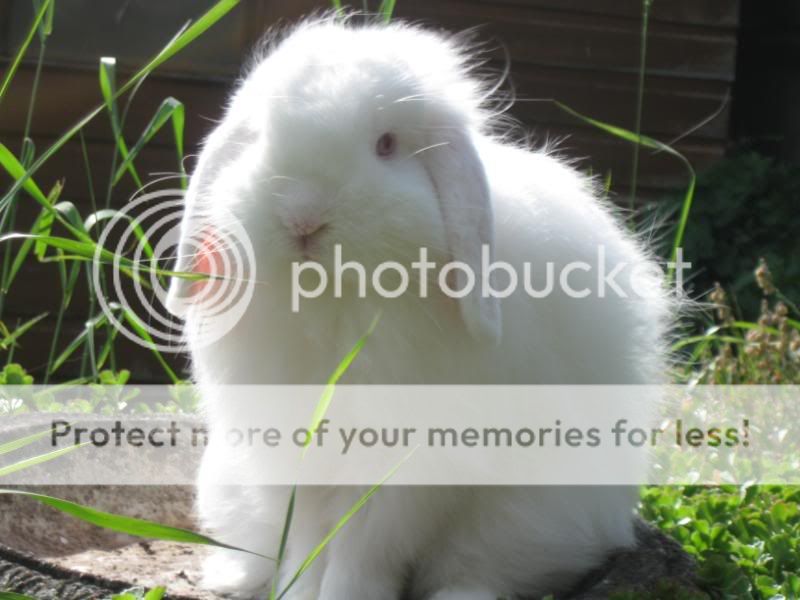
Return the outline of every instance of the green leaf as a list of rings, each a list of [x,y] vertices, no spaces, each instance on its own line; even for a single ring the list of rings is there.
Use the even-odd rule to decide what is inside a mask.
[[[403,464],[409,460],[417,448],[415,448],[407,455],[379,482],[373,486],[363,495],[358,500],[339,520],[323,539],[305,559],[284,589],[280,593],[277,600],[281,599],[304,573],[309,569],[321,553],[340,531],[366,504],[369,500],[399,469]]]
[[[689,174],[689,183],[684,198],[679,219],[673,239],[673,243],[670,261],[667,271],[667,279],[670,283],[674,274],[678,250],[681,247],[695,193],[696,183],[696,173],[688,159],[670,146],[647,136],[635,133],[620,127],[591,118],[580,113],[560,102],[553,101],[557,107],[584,122],[623,140],[669,154],[675,157],[683,163]]]
[[[162,368],[171,380],[173,384],[179,383],[181,380],[174,372],[158,350],[152,337],[138,318],[133,312],[122,306],[122,313],[125,320],[128,324],[141,339],[148,343],[151,352],[162,367]]]
[[[49,313],[45,312],[27,321],[18,327],[12,332],[4,336],[0,341],[0,347],[4,350],[8,349],[10,346],[15,344],[17,340],[29,330],[37,323],[46,317]]]
[[[71,253],[61,257],[50,257],[51,261],[72,260],[87,260],[116,266],[128,275],[146,284],[135,272],[141,271],[150,272],[163,276],[175,277],[193,281],[199,281],[211,279],[225,279],[225,277],[216,277],[201,273],[185,272],[180,272],[146,266],[139,262],[135,262],[128,258],[99,247],[95,241],[78,241],[68,238],[33,234],[15,233],[10,233],[0,237],[0,243],[16,240],[32,239],[45,244]],[[96,260],[95,256],[95,250],[99,254]]]
[[[39,186],[30,176],[23,165],[9,149],[5,145],[0,143],[0,164],[15,181],[22,182],[21,186],[35,199],[41,204],[49,206],[49,202]]]
[[[372,321],[366,333],[359,339],[348,353],[338,365],[330,377],[313,413],[310,427],[308,429],[309,435],[304,445],[306,450],[311,442],[312,436],[317,430],[325,415],[332,401],[335,391],[335,387],[339,380],[344,375],[361,351],[377,325],[380,318],[380,312]]]
[[[115,143],[117,150],[125,162],[127,168],[139,189],[143,186],[142,182],[131,161],[127,160],[130,155],[122,132],[117,104],[116,81],[116,59],[112,57],[103,57],[100,59],[99,78],[100,88],[110,120]],[[118,180],[115,176],[111,186],[116,184]]]
[[[166,592],[166,588],[162,587],[158,587],[152,589],[146,593],[143,600],[162,600],[162,599]]]
[[[90,239],[82,229],[82,225],[77,225],[73,220],[74,215],[79,214],[72,203],[59,203],[64,205],[59,209],[52,205],[49,199],[43,193],[39,187],[30,176],[32,171],[30,169],[26,170],[13,153],[4,145],[0,143],[0,164],[16,182],[3,201],[4,207],[13,196],[22,187],[48,212],[62,223],[73,235],[84,241],[90,241]],[[55,195],[61,192],[60,187]]]
[[[396,5],[396,0],[382,0],[379,10],[379,13],[384,22],[390,22]]]
[[[38,256],[39,246],[34,239],[26,239],[23,242],[8,271],[2,284],[3,293],[7,293],[29,254],[32,248],[36,247],[37,256],[42,260],[44,252],[42,250],[42,256]],[[54,217],[53,212],[43,208],[31,228],[30,233],[35,235],[42,234],[47,234],[51,230]],[[60,192],[60,184],[56,184],[51,192],[49,199],[50,199],[52,204],[53,199],[57,197]],[[46,245],[42,247],[46,250]]]
[[[22,448],[30,444],[35,442],[44,437],[51,434],[53,428],[40,432],[0,445],[0,455],[6,454]]]
[[[77,449],[91,443],[92,442],[86,442],[82,444],[70,446],[56,450],[37,456],[22,460],[18,462],[4,467],[0,467],[0,478],[32,467],[56,459]]]
[[[89,242],[77,241],[73,239],[57,236],[34,234],[10,233],[0,237],[0,243],[17,239],[21,240],[30,239],[52,247],[71,252],[75,255],[89,260],[93,260],[97,246],[94,242]],[[106,250],[100,249],[100,258],[112,264],[116,255]],[[120,262],[124,262],[126,267],[132,264],[130,260],[121,257]]]
[[[99,223],[108,220],[116,218],[122,219],[128,222],[131,229],[141,248],[144,255],[149,259],[148,270],[153,267],[154,263],[155,255],[154,251],[145,232],[137,220],[133,217],[125,212],[114,209],[103,209],[90,214],[83,223],[87,233]],[[160,274],[159,278],[164,278]]]
[[[0,600],[36,600],[38,599],[28,596],[12,592],[6,592],[0,591]]]
[[[219,542],[211,538],[185,529],[166,526],[154,522],[136,518],[104,512],[72,502],[37,493],[16,490],[0,489],[0,494],[27,497],[91,524],[117,532],[140,537],[182,543],[205,545],[246,552],[270,560],[275,560],[268,557]]]
[[[100,313],[87,321],[79,334],[75,337],[55,360],[49,370],[51,375],[57,371],[86,341],[89,336],[94,334],[95,331],[108,323],[108,318],[104,313]]]
[[[172,121],[175,141],[178,150],[179,160],[183,153],[183,133],[185,117],[184,105],[173,97],[167,97],[161,104],[136,143],[127,154],[114,175],[113,184],[116,185],[126,170],[130,169],[132,163],[145,146],[168,121]]]
[[[51,10],[52,0],[44,0],[35,15],[32,23],[25,38],[10,64],[3,78],[2,84],[0,84],[0,102],[1,102],[28,48],[46,13],[50,10],[50,23],[52,20],[52,12]]]
[[[292,489],[283,527],[277,560],[277,566],[276,571],[280,571],[280,567],[283,563],[288,543],[288,539],[291,526],[293,519],[296,500],[297,487],[295,484]],[[269,596],[269,600],[276,600],[278,578],[273,576]]]
[[[4,366],[0,373],[0,384],[7,385],[29,385],[33,383],[33,377],[29,375],[21,365],[14,363],[9,363]]]

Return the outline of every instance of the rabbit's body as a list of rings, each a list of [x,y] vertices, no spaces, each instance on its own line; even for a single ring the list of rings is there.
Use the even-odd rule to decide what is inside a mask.
[[[448,102],[465,102],[476,92],[452,46],[439,36],[403,26],[352,28],[326,21],[308,24],[286,40],[245,80],[220,128],[210,137],[189,192],[212,201],[224,191],[229,209],[244,221],[255,248],[259,280],[267,280],[233,331],[210,347],[194,347],[190,338],[195,377],[203,390],[211,436],[199,482],[199,515],[209,531],[227,543],[276,556],[288,501],[288,489],[259,487],[225,488],[214,485],[221,475],[241,474],[241,481],[270,465],[215,441],[230,428],[242,428],[269,417],[237,409],[234,399],[214,397],[217,384],[262,383],[324,383],[338,362],[381,310],[381,322],[342,382],[362,384],[617,384],[658,382],[663,368],[663,336],[671,307],[652,262],[595,195],[590,184],[564,163],[548,154],[498,142],[484,131],[478,104],[466,105],[462,114],[448,115],[439,132],[462,126],[466,136],[445,140],[454,151],[468,142],[475,151],[458,170],[425,162],[437,147],[417,141],[402,163],[376,162],[368,176],[358,176],[367,158],[338,157],[347,147],[329,147],[332,165],[311,155],[303,163],[292,163],[291,153],[308,149],[303,139],[279,137],[293,122],[297,106],[243,120],[241,111],[254,105],[253,88],[265,85],[263,102],[268,106],[270,95],[295,97],[300,91],[295,80],[272,87],[263,82],[292,53],[309,52],[311,65],[329,42],[364,38],[370,43],[421,42],[420,54],[462,88]],[[384,488],[357,514],[285,598],[333,600],[399,600],[404,593],[413,600],[493,600],[500,596],[533,596],[564,589],[612,549],[632,544],[635,489],[607,487],[475,487]],[[425,300],[412,293],[395,299],[355,297],[352,281],[345,280],[342,299],[330,293],[301,301],[299,313],[291,311],[290,266],[299,254],[286,232],[298,219],[312,220],[323,214],[327,229],[315,241],[313,259],[329,266],[334,241],[368,267],[382,259],[410,263],[423,245],[438,264],[462,257],[453,228],[492,243],[491,233],[474,220],[481,209],[494,219],[493,259],[517,266],[532,262],[535,288],[543,288],[546,262],[559,267],[577,261],[595,265],[601,244],[608,264],[645,264],[648,297],[569,298],[558,286],[546,297],[533,299],[521,288],[500,302],[501,310],[448,298],[434,288]],[[285,561],[278,576],[280,590],[310,552],[365,490],[356,488],[300,488]],[[272,563],[247,554],[217,550],[205,570],[208,585],[245,596],[265,593],[273,575]],[[463,224],[435,201],[474,176],[483,167],[487,206],[465,206]],[[417,82],[411,77],[362,84],[385,90],[390,104],[409,104],[412,109],[423,102],[392,102],[392,93],[404,100]],[[319,147],[338,137],[325,129],[347,119],[348,99],[339,97],[345,117],[319,120],[326,108],[309,107],[308,120],[320,124]],[[425,106],[425,115],[402,115],[408,129],[425,128],[424,119],[437,118],[442,108]],[[569,278],[572,288],[597,287],[597,273],[575,270]],[[621,276],[617,284],[630,293],[631,281]],[[403,136],[403,124],[390,126]]]

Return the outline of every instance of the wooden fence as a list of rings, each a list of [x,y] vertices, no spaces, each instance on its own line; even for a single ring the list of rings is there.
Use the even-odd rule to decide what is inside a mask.
[[[617,195],[624,200],[630,175],[632,147],[580,123],[548,103],[531,100],[554,98],[589,116],[632,129],[635,121],[642,5],[640,0],[397,0],[397,16],[451,30],[479,26],[479,37],[493,47],[493,66],[502,71],[506,55],[510,59],[511,77],[519,102],[510,112],[533,131],[535,139],[560,139],[563,153],[583,159],[584,168],[611,175]],[[649,27],[646,87],[643,108],[643,132],[665,141],[681,138],[675,145],[700,170],[722,157],[729,139],[729,98],[736,67],[738,0],[672,0],[654,2]],[[98,56],[117,56],[121,79],[160,48],[183,23],[213,3],[209,0],[131,1],[62,0],[58,2],[54,35],[49,42],[31,132],[40,151],[101,100],[98,83]],[[246,0],[220,24],[144,83],[131,106],[125,129],[131,140],[138,136],[164,97],[173,96],[186,104],[186,152],[191,153],[211,127],[248,51],[267,27],[279,21],[289,22],[326,4],[312,0]],[[2,320],[9,326],[46,310],[55,311],[60,298],[54,265],[27,265],[12,289]],[[45,190],[58,180],[65,180],[64,196],[88,213],[90,197],[80,142],[69,142],[35,177]],[[15,151],[19,151],[34,71],[32,61],[24,63],[0,109],[0,141]],[[642,152],[639,180],[643,197],[653,197],[687,183],[683,166],[668,155]],[[113,147],[107,117],[102,114],[85,129],[85,140],[94,188],[105,193]],[[0,0],[0,54],[9,58],[25,33],[31,15],[30,0]],[[177,170],[177,164],[170,134],[165,130],[141,156],[137,164],[142,174]],[[44,363],[52,336],[53,318],[24,336],[16,357],[34,371]],[[132,370],[137,381],[161,381],[163,374],[149,352],[125,342],[120,345],[121,364]],[[87,316],[88,296],[81,290],[71,305],[62,333],[61,348],[80,331]],[[128,178],[113,193],[112,205],[121,205],[137,190]],[[33,215],[32,203],[25,197],[19,221],[24,225]],[[78,375],[78,360],[69,362],[58,375],[63,378]],[[170,359],[179,369],[186,366],[185,356]],[[696,127],[717,110],[715,119]]]

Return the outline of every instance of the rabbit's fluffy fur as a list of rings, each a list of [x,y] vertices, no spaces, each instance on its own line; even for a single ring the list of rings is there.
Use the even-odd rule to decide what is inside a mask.
[[[243,318],[229,334],[210,347],[197,347],[189,340],[195,378],[203,391],[211,438],[199,477],[199,514],[206,529],[224,542],[275,557],[289,496],[287,489],[215,486],[218,474],[257,472],[270,467],[213,441],[229,427],[244,427],[269,415],[243,414],[232,399],[215,397],[214,385],[246,383],[323,383],[380,310],[381,322],[342,382],[394,384],[634,384],[659,382],[664,368],[664,338],[673,308],[655,263],[601,200],[590,182],[557,157],[504,139],[470,48],[459,39],[408,24],[358,24],[325,17],[308,20],[272,40],[237,88],[220,124],[207,139],[190,185],[186,212],[223,204],[243,222],[256,251],[259,286]],[[632,544],[635,489],[607,487],[386,487],[371,499],[285,597],[291,599],[357,600],[434,600],[528,597],[565,589],[614,548]],[[357,298],[346,285],[343,299],[330,295],[304,301],[298,314],[290,311],[290,263],[302,258],[291,231],[300,221],[326,225],[315,241],[312,258],[328,266],[335,242],[369,271],[387,259],[409,265],[424,246],[438,265],[455,258],[473,265],[478,242],[493,243],[495,260],[563,265],[574,260],[595,264],[598,244],[603,244],[608,262],[645,265],[646,296],[573,299],[558,290],[539,300],[520,292],[502,300],[450,299],[433,290],[425,300],[412,293],[397,299]],[[299,489],[286,562],[276,576],[273,563],[248,554],[218,549],[206,562],[206,585],[241,597],[264,596],[274,575],[282,588],[306,556],[364,491],[356,488]],[[397,153],[388,159],[375,156],[375,142],[386,131],[397,136]],[[571,285],[592,284],[597,275],[574,271]],[[630,292],[631,278],[621,277],[619,286]]]

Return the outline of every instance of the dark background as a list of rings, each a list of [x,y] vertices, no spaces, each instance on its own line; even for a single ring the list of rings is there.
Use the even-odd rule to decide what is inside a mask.
[[[667,142],[680,138],[675,145],[701,173],[721,160],[732,147],[745,142],[769,155],[800,163],[800,36],[800,3],[791,1],[719,0],[655,0],[651,9],[642,132]],[[511,76],[518,98],[555,98],[591,117],[632,129],[635,121],[642,6],[639,0],[397,0],[396,16],[451,30],[480,26],[480,37],[493,47],[494,68],[503,69],[505,51],[511,59]],[[31,134],[39,150],[46,147],[101,99],[98,83],[98,56],[117,56],[120,81],[160,49],[186,20],[201,14],[212,2],[208,0],[62,0],[56,3],[55,32],[49,42]],[[212,126],[250,48],[267,27],[279,21],[288,22],[327,3],[313,0],[246,0],[198,41],[151,76],[138,93],[125,126],[129,141],[136,139],[164,97],[173,96],[186,105],[186,151],[189,155]],[[544,102],[521,102],[510,112],[528,126],[538,140],[561,139],[562,152],[582,159],[582,168],[611,176],[616,199],[626,204],[633,147],[580,123]],[[53,265],[31,264],[18,277],[2,318],[11,327],[15,321],[58,307],[57,280]],[[78,140],[68,143],[35,177],[45,191],[61,178],[67,181],[62,198],[75,202],[84,213],[89,213],[88,188]],[[0,140],[15,152],[19,150],[34,68],[30,52],[0,110]],[[639,180],[640,201],[657,199],[687,184],[685,168],[670,156],[642,151]],[[32,15],[30,0],[0,0],[0,57],[10,57],[26,32]],[[107,117],[101,114],[84,130],[96,188],[105,189],[113,147]],[[177,170],[170,129],[166,127],[137,161],[140,174]],[[53,324],[45,324],[26,334],[15,357],[32,372],[45,361]],[[126,342],[118,345],[122,363],[140,381],[163,380],[162,372],[149,352]],[[85,292],[73,300],[61,339],[65,345],[83,328],[88,304]],[[124,204],[136,190],[128,177],[114,193],[114,205]],[[61,369],[60,378],[77,376],[78,364],[74,361]],[[184,367],[185,357],[172,362]]]

